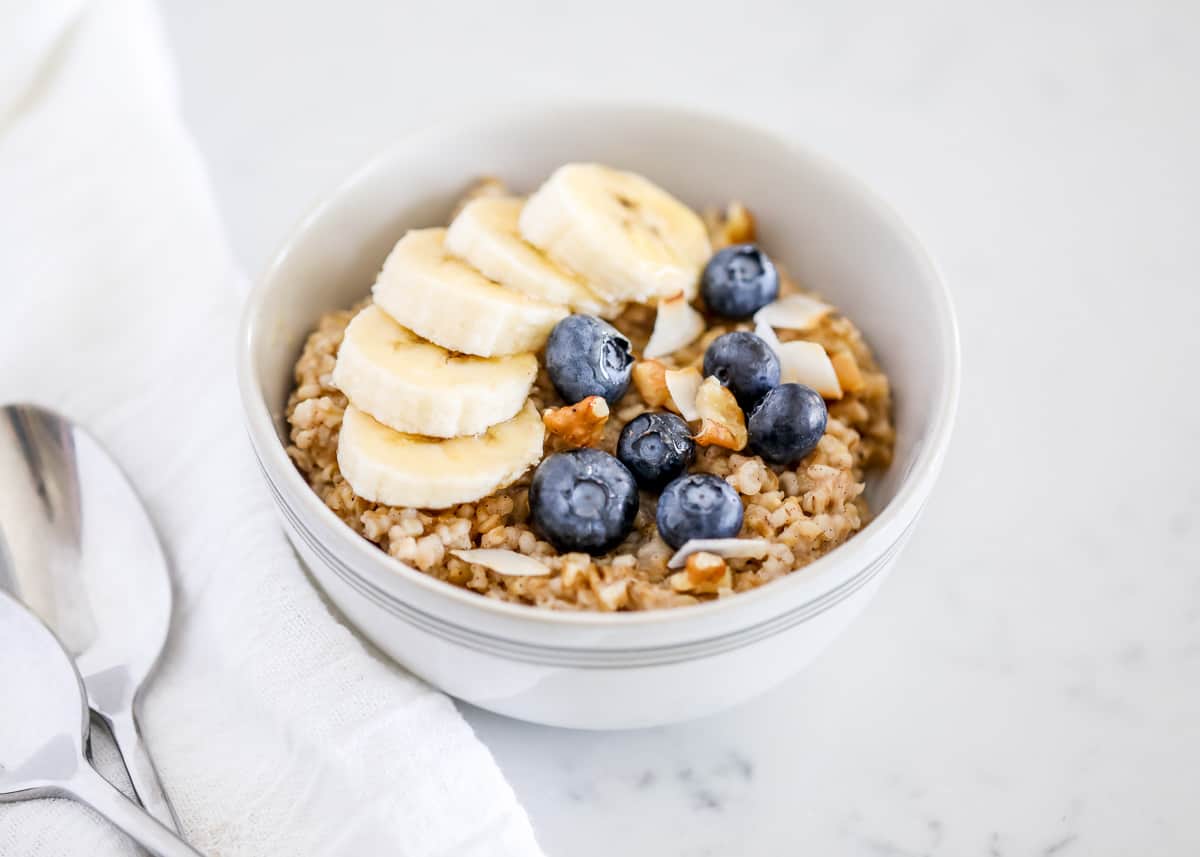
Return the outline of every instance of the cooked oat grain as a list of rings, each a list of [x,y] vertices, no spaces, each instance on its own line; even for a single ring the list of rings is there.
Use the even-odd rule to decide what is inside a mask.
[[[438,579],[501,600],[567,610],[639,610],[689,605],[748,590],[800,569],[847,540],[864,525],[869,514],[863,496],[865,471],[889,465],[894,444],[889,383],[852,321],[835,312],[802,336],[781,330],[780,339],[806,338],[820,343],[832,354],[845,349],[853,355],[863,377],[861,389],[829,404],[828,429],[815,450],[793,468],[768,465],[758,457],[711,446],[700,448],[693,471],[719,475],[738,491],[746,507],[742,536],[764,538],[772,544],[764,559],[727,559],[729,575],[680,574],[666,570],[672,551],[656,533],[653,496],[644,493],[633,531],[617,549],[603,557],[559,553],[530,528],[528,501],[529,474],[488,498],[444,510],[395,508],[359,499],[339,472],[336,459],[338,433],[347,400],[330,381],[338,346],[357,307],[325,314],[307,340],[295,368],[296,385],[287,406],[291,442],[287,451],[316,494],[350,527],[391,555]],[[508,577],[452,556],[450,549],[503,548],[540,558],[553,572],[544,577]],[[605,422],[599,448],[613,453],[622,426],[649,408],[633,385]],[[693,345],[662,360],[669,367],[699,366],[706,346],[725,331],[753,329],[750,324],[731,325],[717,322]],[[640,352],[650,335],[655,315],[650,307],[631,306],[615,323]],[[540,410],[563,405],[543,369],[530,396]],[[752,240],[752,219],[743,207],[731,206],[739,240]],[[716,241],[729,240],[729,219],[713,218]],[[546,453],[569,446],[559,436],[547,434]],[[781,294],[799,291],[784,274]]]

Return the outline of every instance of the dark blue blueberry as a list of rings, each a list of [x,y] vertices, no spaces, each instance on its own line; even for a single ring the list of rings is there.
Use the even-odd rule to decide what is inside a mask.
[[[582,448],[553,454],[542,461],[534,473],[529,491],[530,513],[535,526],[560,552],[581,551],[596,555],[605,553],[620,544],[632,529],[639,506],[639,495],[634,477],[622,463],[610,454],[594,448]]]
[[[641,487],[655,492],[684,472],[695,456],[695,445],[689,425],[680,417],[670,413],[652,412],[638,415],[623,428],[617,444],[617,455],[620,461],[628,467]]]
[[[709,346],[704,355],[703,370],[705,376],[713,376],[732,392],[744,410],[751,407],[780,382],[780,363],[775,353],[763,339],[750,332],[738,331],[719,336]]]
[[[708,310],[729,318],[748,318],[762,307],[776,299],[779,289],[779,275],[771,259],[754,244],[742,244],[723,248],[710,259],[702,274],[701,291]]]
[[[679,478],[667,485],[660,496],[657,509],[657,524],[660,535],[672,548],[678,548],[691,539],[736,538],[742,526],[744,511],[741,500],[735,489],[722,479],[710,474],[693,474]]]
[[[572,405],[592,395],[603,396],[611,406],[623,396],[629,385],[634,360],[630,341],[615,328],[602,320],[589,315],[571,315],[559,322],[552,331],[546,345],[545,362],[550,379],[563,399]]]
[[[817,445],[825,431],[828,417],[827,408],[823,399],[815,390],[802,384],[788,383],[774,388],[764,397],[750,414],[747,427],[750,447],[766,461],[776,464],[792,464],[810,453]]]

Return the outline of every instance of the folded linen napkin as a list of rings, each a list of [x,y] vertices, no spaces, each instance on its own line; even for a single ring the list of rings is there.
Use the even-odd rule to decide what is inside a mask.
[[[243,280],[230,254],[202,165],[180,118],[160,23],[146,0],[12,0],[0,9],[0,328],[0,401],[25,400],[51,405],[86,423],[112,450],[146,499],[172,561],[176,596],[175,622],[162,664],[146,695],[143,722],[146,738],[188,839],[208,855],[539,855],[527,818],[494,762],[446,697],[376,656],[331,614],[288,549],[249,451],[240,419],[232,358]],[[135,854],[136,849],[88,811],[64,801],[46,800],[0,806],[0,856]]]

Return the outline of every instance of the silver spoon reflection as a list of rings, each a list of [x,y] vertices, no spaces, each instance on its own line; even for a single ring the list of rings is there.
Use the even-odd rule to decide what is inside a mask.
[[[136,795],[149,813],[174,831],[179,827],[141,738],[136,715],[140,690],[159,656],[167,634],[172,606],[166,559],[143,506],[125,476],[97,441],[75,423],[43,407],[11,404],[0,409],[0,587],[25,604],[52,629],[72,657],[86,689],[88,705],[108,725],[123,759]]]
[[[199,853],[97,774],[85,758],[90,722],[82,684],[73,664],[57,639],[37,617],[6,594],[0,592],[0,685],[4,690],[4,703],[0,705],[0,801],[15,801],[46,797],[69,797],[89,805],[157,857],[200,857]]]

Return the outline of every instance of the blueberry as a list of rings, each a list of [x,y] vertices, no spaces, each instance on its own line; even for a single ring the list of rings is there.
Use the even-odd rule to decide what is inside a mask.
[[[589,315],[570,315],[558,323],[551,333],[546,345],[545,362],[551,381],[563,399],[572,404],[594,395],[603,396],[610,404],[615,404],[624,394],[628,387],[634,360],[630,341],[615,328],[602,320]]]
[[[725,334],[715,339],[706,350],[703,361],[703,371],[706,376],[715,376],[720,383],[731,391],[744,410],[750,408],[770,390],[779,384],[781,368],[777,355],[763,339],[752,333],[740,331]]]
[[[736,537],[740,531],[743,521],[744,509],[738,493],[725,480],[710,474],[693,474],[679,478],[667,485],[660,496],[657,511],[657,524],[660,535],[672,548],[678,548],[691,539],[708,539]]]
[[[597,555],[605,553],[620,544],[632,528],[639,506],[639,495],[634,477],[620,461],[608,453],[592,448],[581,448],[553,454],[543,460],[534,473],[529,491],[530,514],[536,527],[560,552],[581,551]]]
[[[702,276],[701,291],[708,308],[713,312],[729,318],[747,318],[777,297],[779,289],[779,275],[771,259],[754,244],[742,244],[723,248],[708,261]]]
[[[791,464],[809,454],[817,445],[825,431],[828,415],[824,400],[816,391],[802,384],[788,383],[779,386],[767,393],[750,414],[748,421],[749,446],[765,460],[775,464]]]
[[[638,415],[623,428],[617,444],[617,456],[630,470],[641,487],[655,492],[684,472],[695,456],[695,445],[689,425],[677,415],[669,413],[653,412]]]

